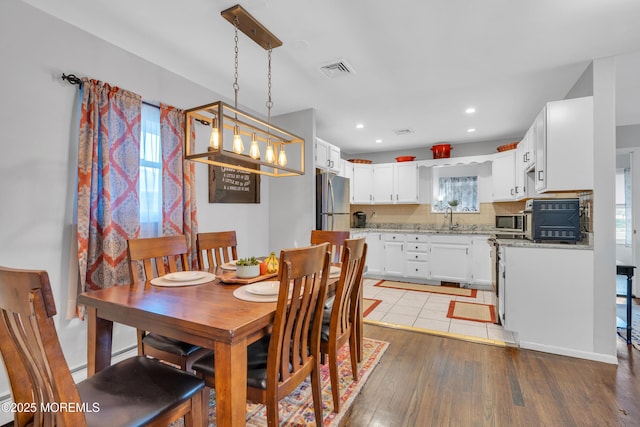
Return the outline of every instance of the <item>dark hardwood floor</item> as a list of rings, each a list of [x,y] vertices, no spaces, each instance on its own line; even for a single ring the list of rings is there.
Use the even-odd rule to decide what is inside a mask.
[[[381,327],[366,324],[364,336],[389,342],[390,346],[342,422],[343,426],[553,426],[640,426],[640,385],[635,370],[635,358],[640,362],[640,352],[618,339],[618,366],[609,364],[532,351],[473,343],[455,339]]]

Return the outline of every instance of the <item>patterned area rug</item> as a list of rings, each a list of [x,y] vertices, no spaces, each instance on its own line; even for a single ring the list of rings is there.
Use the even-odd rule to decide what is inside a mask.
[[[632,305],[632,327],[631,334],[632,344],[635,349],[640,350],[640,306]],[[617,317],[626,323],[626,304],[617,304],[616,307],[617,313]],[[622,328],[617,328],[618,334],[626,341],[626,329]]]
[[[451,301],[448,309],[447,317],[451,318],[488,323],[494,323],[496,322],[494,305],[473,303],[457,301]]]
[[[373,286],[405,290],[409,290],[434,293],[467,297],[472,298],[476,298],[477,293],[477,289],[457,288],[459,287],[442,286],[421,284],[406,282],[401,282],[382,280]]]
[[[332,399],[328,365],[321,365],[321,371],[324,426],[338,426],[342,417],[349,409],[375,367],[381,359],[388,346],[387,342],[370,339],[365,337],[363,341],[364,347],[363,361],[360,365],[360,379],[356,384],[353,380],[348,345],[343,346],[340,350],[338,355],[339,363],[341,410],[339,414],[334,413]],[[280,401],[279,408],[280,426],[300,427],[305,426],[316,426],[313,408],[313,401],[310,388],[310,380],[307,380],[288,396]],[[246,426],[267,426],[265,405],[248,403]],[[215,390],[213,390],[210,397],[209,426],[216,426]],[[175,423],[175,427],[182,426],[182,421]]]

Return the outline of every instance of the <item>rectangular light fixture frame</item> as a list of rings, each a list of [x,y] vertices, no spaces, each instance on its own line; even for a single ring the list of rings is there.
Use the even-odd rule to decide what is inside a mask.
[[[186,110],[184,158],[192,161],[275,177],[280,177],[304,175],[304,139],[231,106],[221,101]],[[238,126],[240,133],[244,140],[245,150],[248,154],[248,146],[254,133],[261,146],[261,158],[255,159],[246,154],[237,154],[230,149],[234,126]],[[202,138],[192,141],[191,124],[194,120],[211,125],[216,122],[219,130],[219,150],[213,150],[209,149],[209,132]],[[267,138],[273,145],[277,163],[270,163],[263,160],[266,150]],[[277,162],[278,153],[281,148],[285,148],[288,158],[287,166],[280,166]],[[226,161],[216,160],[216,153],[224,156]],[[259,166],[255,169],[241,164],[249,163]],[[234,159],[239,161],[238,165],[233,163]]]

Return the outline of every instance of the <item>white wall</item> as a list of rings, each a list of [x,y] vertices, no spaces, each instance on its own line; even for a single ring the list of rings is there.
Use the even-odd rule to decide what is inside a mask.
[[[86,324],[79,320],[64,320],[64,312],[71,260],[70,239],[74,200],[77,151],[77,142],[74,138],[77,88],[59,79],[63,72],[99,79],[140,94],[145,100],[166,103],[184,109],[219,100],[221,96],[39,11],[17,0],[2,0],[0,4],[0,93],[0,198],[2,205],[0,212],[0,265],[20,268],[43,269],[49,272],[58,311],[56,322],[64,353],[72,370],[86,364]],[[237,229],[241,252],[262,254],[268,246],[268,235],[264,220],[269,215],[268,182],[263,183],[262,203],[258,205],[208,205],[206,183],[206,167],[200,167],[197,173],[198,215],[201,230]],[[114,351],[134,345],[136,340],[130,328],[117,328]],[[0,375],[0,399],[10,393],[6,377],[3,371]],[[231,82],[221,82],[221,92],[231,94]]]

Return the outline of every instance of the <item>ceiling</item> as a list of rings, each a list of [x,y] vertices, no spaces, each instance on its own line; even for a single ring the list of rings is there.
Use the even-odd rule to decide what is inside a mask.
[[[437,143],[462,143],[521,138],[545,102],[563,98],[593,58],[622,55],[617,62],[617,124],[640,124],[640,38],[640,3],[636,0],[420,0],[321,0],[242,0],[240,4],[284,43],[273,51],[273,116],[314,107],[317,120],[317,135],[351,154],[428,147]],[[219,14],[239,1],[189,0],[22,0],[27,3],[222,95],[229,100],[233,100],[234,27]],[[267,52],[241,33],[239,37],[239,105],[266,114],[267,82]],[[320,70],[320,66],[341,60],[347,63],[354,72],[329,79]],[[469,106],[477,109],[473,115],[464,113]],[[396,131],[409,129],[412,133],[399,135]]]

